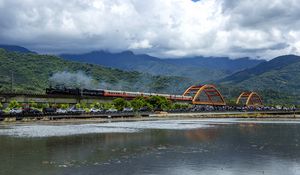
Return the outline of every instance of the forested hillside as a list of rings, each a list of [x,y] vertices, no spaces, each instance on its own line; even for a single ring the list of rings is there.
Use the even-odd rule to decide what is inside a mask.
[[[186,87],[190,85],[191,81],[185,78],[172,76],[154,76],[137,72],[128,72],[111,68],[107,68],[97,65],[67,61],[56,56],[32,54],[33,53],[28,53],[8,52],[0,48],[0,91],[5,92],[9,92],[11,88],[11,80],[13,80],[13,90],[16,92],[29,92],[40,93],[44,92],[45,88],[49,86],[49,81],[55,74],[55,78],[59,77],[63,80],[57,80],[60,81],[71,81],[78,82],[78,79],[89,79],[88,81],[92,83],[92,88],[106,88],[120,90],[148,91],[159,92],[182,93]],[[65,77],[64,75],[72,76],[70,77]],[[68,82],[64,82],[69,84]]]

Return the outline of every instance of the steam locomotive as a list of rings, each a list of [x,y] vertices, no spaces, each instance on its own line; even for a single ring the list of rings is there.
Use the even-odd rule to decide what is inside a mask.
[[[104,90],[99,89],[99,90],[80,89],[78,88],[69,88],[57,86],[53,88],[53,87],[46,88],[46,94],[61,95],[66,95],[83,96],[104,96]]]
[[[84,96],[92,96],[107,97],[126,98],[131,99],[129,98],[143,97],[147,98],[153,96],[159,96],[166,97],[167,99],[179,101],[192,101],[192,97],[190,96],[175,95],[167,94],[152,93],[136,92],[121,91],[109,90],[98,89],[94,90],[87,89],[71,88],[62,87],[58,87],[52,88],[54,87],[50,87],[46,89],[46,94],[61,95],[65,95]]]

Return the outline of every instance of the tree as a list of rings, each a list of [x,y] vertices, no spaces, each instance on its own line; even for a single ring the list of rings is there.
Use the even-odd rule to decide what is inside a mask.
[[[108,109],[115,108],[113,104],[112,106],[112,103],[104,103],[103,105],[103,109],[107,110]]]
[[[76,109],[80,109],[81,108],[81,104],[79,103],[78,103],[75,105]]]
[[[83,102],[79,103],[78,103],[75,105],[76,109],[83,109],[87,108],[87,103]]]
[[[130,101],[130,103],[133,109],[136,111],[142,108],[143,107],[148,106],[148,105],[145,99],[143,98],[145,97],[136,97],[136,98]]]
[[[97,102],[93,102],[95,103],[90,104],[90,108],[101,109],[105,108],[104,107],[104,103]]]
[[[157,109],[170,109],[171,107],[171,103],[166,97],[158,96],[151,96],[148,100],[147,98],[147,102],[152,106]]]
[[[38,108],[38,104],[34,101],[30,101],[29,104],[30,107],[34,108]]]
[[[2,103],[0,101],[0,109],[4,108],[3,107]]]
[[[43,103],[41,106],[41,108],[46,109],[44,108],[49,108],[50,107],[49,103]]]
[[[112,104],[114,105],[116,109],[120,111],[124,109],[125,107],[129,107],[130,106],[129,102],[125,100],[122,98],[117,98],[113,100]]]
[[[85,102],[81,102],[80,105],[81,108],[83,109],[87,108],[87,103]]]
[[[104,103],[97,102],[95,105],[95,108],[102,109],[104,108]]]
[[[69,104],[61,104],[60,107],[61,109],[65,109],[69,108]]]
[[[49,104],[49,107],[54,108],[58,108],[60,106],[55,103],[53,104]]]
[[[12,100],[9,104],[9,106],[7,106],[11,109],[16,108],[20,108],[20,105],[16,100]]]

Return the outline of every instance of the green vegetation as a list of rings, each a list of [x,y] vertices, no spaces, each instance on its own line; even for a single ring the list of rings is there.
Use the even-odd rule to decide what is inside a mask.
[[[104,105],[103,103],[96,102],[92,104],[91,103],[91,108],[102,109],[103,109]]]
[[[130,101],[131,107],[136,111],[142,108],[143,107],[149,107],[147,108],[152,109],[152,106],[148,103],[147,102],[145,99],[146,98],[140,97],[136,97],[136,98]]]
[[[167,100],[165,97],[157,96],[153,96],[147,99],[146,99],[142,97],[137,97],[134,99],[130,101],[127,101],[121,98],[118,98],[113,101],[113,103],[112,103],[117,110],[121,110],[127,107],[131,107],[136,111],[142,108],[146,108],[149,110],[155,109],[158,110],[165,110],[172,109],[173,106],[172,105],[171,101]],[[179,106],[178,104],[177,107],[179,107]],[[180,106],[180,107],[184,107],[182,106]]]
[[[159,96],[151,96],[151,97],[147,99],[147,102],[155,109],[162,109],[162,110],[166,109],[170,109],[171,107],[171,100],[170,102],[167,98]]]
[[[118,98],[114,99],[112,103],[115,108],[120,111],[127,107],[130,107],[130,103],[124,99],[122,98]]]
[[[241,92],[247,91],[253,91],[253,90],[260,94],[263,99],[263,101],[265,105],[269,105],[271,106],[279,104],[286,105],[290,105],[299,104],[298,100],[298,96],[285,92],[281,92],[271,89],[260,90],[249,88],[249,89],[233,85],[227,85],[221,84],[223,85],[218,85],[218,89],[222,92],[222,94],[225,98],[225,100],[227,104],[232,106],[236,105],[236,101]]]
[[[91,104],[82,103],[78,103],[73,106],[78,109],[83,109],[88,112],[91,108],[107,110],[110,109],[118,109],[116,110],[121,111],[125,108],[131,108],[135,111],[137,111],[143,108],[145,108],[145,110],[154,110],[152,109],[159,110],[181,109],[185,109],[191,106],[187,104],[173,103],[165,98],[166,97],[157,96],[153,96],[147,99],[146,99],[142,97],[138,97],[132,100],[126,100],[122,98],[117,98],[115,99],[111,102],[99,103],[101,102],[95,102]],[[26,104],[20,104],[18,101],[14,100],[9,103],[7,110],[11,109],[25,107],[27,106],[34,109],[42,110],[42,109],[51,107],[53,108],[68,109],[74,105],[68,104],[56,104],[42,103],[38,103],[34,101],[31,101]],[[0,109],[2,108],[2,104],[0,102]]]
[[[0,101],[0,109],[4,108],[3,107],[2,103]]]
[[[36,102],[32,101],[30,101],[29,104],[30,107],[33,108],[38,108],[38,104]]]
[[[8,108],[12,109],[16,108],[20,108],[22,106],[15,100],[13,100],[9,103]]]
[[[175,103],[171,105],[173,106],[170,108],[175,109],[187,109],[192,105],[188,104]]]
[[[80,109],[80,108],[83,109],[90,107],[85,103],[77,103],[75,106],[75,108]]]
[[[65,109],[69,108],[71,106],[68,104],[61,104],[57,106],[58,108]]]
[[[0,92],[4,92],[6,93],[11,91],[11,79],[13,74],[13,91],[16,92],[44,93],[46,88],[49,86],[49,79],[54,73],[66,71],[73,73],[80,71],[94,79],[93,84],[96,88],[106,88],[118,90],[143,91],[160,92],[181,93],[185,88],[191,84],[191,81],[181,77],[167,76],[153,76],[149,74],[122,71],[117,69],[107,68],[97,65],[75,62],[67,61],[56,56],[44,55],[29,53],[6,52],[6,51],[0,48]],[[178,87],[176,89],[172,87]]]
[[[289,55],[285,56],[278,57],[268,62],[261,63],[257,66],[250,69],[245,70],[232,75],[224,79],[220,82],[222,93],[225,94],[230,90],[232,95],[231,94],[230,98],[234,97],[238,97],[238,93],[246,90],[255,91],[261,94],[265,103],[270,104],[300,104],[300,64],[300,56]],[[236,93],[237,89],[239,92]]]
[[[49,84],[49,78],[56,73],[65,71],[72,73],[81,72],[93,79],[93,88],[100,88],[118,90],[167,93],[180,94],[188,87],[193,84],[199,84],[186,78],[171,76],[153,76],[149,74],[134,72],[128,72],[116,69],[103,67],[98,65],[67,61],[56,56],[44,55],[40,55],[32,53],[24,53],[10,52],[0,49],[0,92],[4,93],[11,92],[11,81],[13,84],[13,91],[23,93],[44,93]],[[264,62],[255,67],[241,71],[218,82],[217,87],[222,93],[229,104],[234,104],[234,102],[241,92],[248,90],[258,92],[263,98],[265,104],[300,104],[300,57],[294,56],[284,56],[275,59],[269,62]],[[154,97],[150,100],[140,99],[136,99],[131,103],[131,107],[135,109],[145,106],[149,108],[170,108],[169,103],[165,101],[161,104],[156,104],[157,102],[162,103],[161,99],[154,99],[158,97]],[[120,106],[113,104],[102,104],[100,103],[93,106],[99,108],[108,109],[113,107],[120,108]],[[206,82],[214,84],[216,82]]]
[[[200,81],[217,80],[225,77],[235,72],[248,68],[253,67],[264,61],[261,60],[252,60],[247,58],[237,59],[231,59],[223,57],[215,58],[217,57],[193,57],[181,59],[161,59],[147,55],[141,54],[142,55],[135,54],[130,51],[126,51],[119,53],[111,53],[104,51],[93,51],[93,52],[82,54],[65,54],[61,55],[62,57],[70,60],[101,65],[109,67],[117,68],[122,70],[131,71],[145,72],[154,75],[162,75],[175,76],[188,77],[196,81]]]
[[[49,108],[50,107],[49,103],[43,103],[43,104],[38,107],[43,109],[44,108]]]

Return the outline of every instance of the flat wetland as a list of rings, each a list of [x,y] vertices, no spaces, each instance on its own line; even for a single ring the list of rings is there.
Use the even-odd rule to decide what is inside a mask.
[[[196,117],[158,117],[123,119],[104,119],[72,120],[17,122],[0,122],[0,174],[56,174],[60,175],[71,174],[110,174],[114,175],[123,174],[151,175],[156,174],[186,175],[201,174],[254,174],[290,175],[300,174],[300,119],[296,118],[197,118]]]

